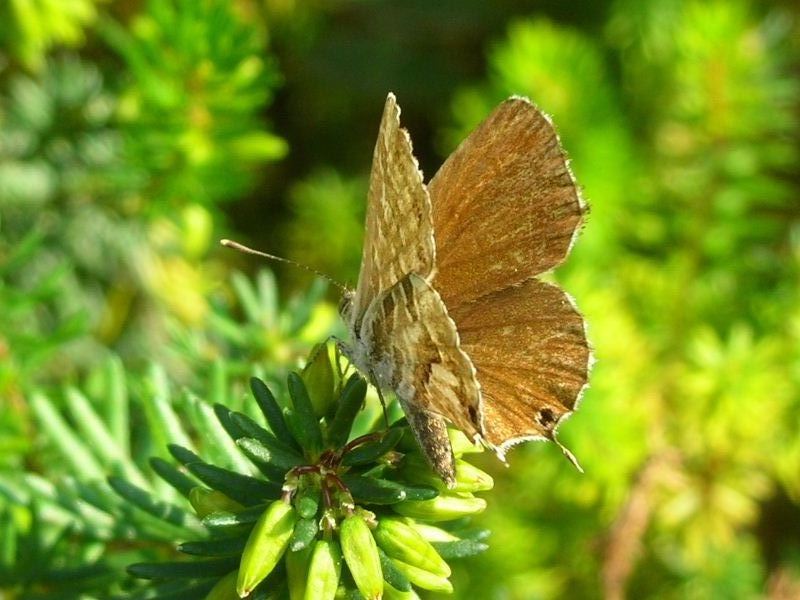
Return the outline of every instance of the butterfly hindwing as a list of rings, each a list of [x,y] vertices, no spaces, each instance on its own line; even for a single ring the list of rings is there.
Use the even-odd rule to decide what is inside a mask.
[[[507,447],[524,439],[545,438],[553,439],[557,424],[573,410],[587,380],[591,360],[583,319],[565,292],[555,286],[532,278],[519,286],[513,286],[459,306],[449,312],[457,325],[462,347],[474,364],[481,387],[483,407],[485,414],[485,439],[500,450],[501,456]]]
[[[470,437],[482,431],[482,419],[480,405],[480,393],[472,363],[461,347],[455,324],[448,314],[440,296],[424,278],[412,273],[402,279],[373,302],[364,317],[360,334],[361,339],[372,340],[371,362],[380,385],[394,390],[425,453],[439,473],[444,474],[437,463],[441,458],[434,455],[435,448],[426,448],[429,444],[426,437],[438,432],[436,444],[443,445],[450,456],[449,442],[442,423],[437,423],[438,419],[420,413],[444,417]],[[438,431],[421,431],[433,427]]]
[[[471,361],[462,349],[456,327],[439,295],[425,279],[412,272],[374,301],[364,318],[361,333],[361,338],[374,340],[375,354],[372,358],[382,383],[394,390],[402,401],[421,405],[447,419],[469,436],[480,431],[480,395]]]

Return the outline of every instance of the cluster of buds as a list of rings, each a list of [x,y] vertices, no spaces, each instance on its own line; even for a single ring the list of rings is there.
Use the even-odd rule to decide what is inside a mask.
[[[288,380],[290,406],[282,407],[265,384],[254,377],[250,386],[267,423],[265,428],[243,413],[217,410],[221,422],[239,448],[261,472],[263,479],[213,471],[220,468],[193,460],[184,449],[173,447],[173,455],[206,485],[194,488],[189,496],[196,513],[211,532],[211,540],[181,544],[180,549],[193,553],[219,547],[221,557],[238,548],[238,567],[220,578],[206,596],[207,600],[286,597],[292,600],[359,599],[415,599],[418,589],[452,593],[448,560],[483,552],[486,532],[466,530],[465,519],[484,510],[487,502],[473,493],[491,489],[492,477],[463,459],[466,455],[483,450],[454,429],[449,434],[456,460],[456,486],[449,490],[427,464],[403,418],[387,427],[383,419],[369,431],[354,431],[354,422],[365,401],[368,383],[356,372],[346,378],[338,369],[340,360],[324,346],[317,349],[302,374],[290,373]]]

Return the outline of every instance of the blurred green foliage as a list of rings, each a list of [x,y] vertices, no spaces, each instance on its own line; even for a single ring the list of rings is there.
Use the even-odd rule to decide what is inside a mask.
[[[48,51],[61,45],[80,46],[85,40],[84,27],[93,24],[97,16],[99,3],[104,0],[72,0],[68,3],[57,0],[10,0],[0,5],[0,21],[5,25],[0,30],[0,41],[13,57],[29,68],[37,70],[42,68]]]
[[[114,21],[106,21],[102,31],[127,67],[119,114],[129,160],[147,175],[142,201],[156,211],[171,211],[188,203],[213,204],[235,198],[251,185],[255,165],[284,156],[287,149],[284,141],[267,130],[257,111],[271,101],[272,91],[280,78],[268,53],[262,31],[248,23],[228,3],[217,0],[150,0],[145,11],[123,26]]]
[[[512,451],[508,470],[486,455],[480,462],[497,482],[480,524],[493,530],[489,551],[453,571],[458,598],[790,598],[800,596],[800,61],[800,11],[794,3],[769,0],[612,0],[586,4],[522,1],[297,2],[290,0],[144,0],[133,2],[9,0],[0,7],[0,589],[24,597],[101,597],[132,590],[121,569],[131,562],[167,557],[188,532],[155,524],[108,490],[104,477],[116,472],[171,503],[170,491],[147,476],[146,458],[164,455],[168,441],[205,449],[210,401],[251,413],[243,383],[251,373],[279,381],[315,343],[337,331],[334,294],[296,271],[227,276],[220,263],[254,266],[249,258],[211,250],[217,236],[238,237],[353,284],[358,274],[366,178],[385,92],[396,91],[426,177],[501,98],[525,94],[552,116],[592,211],[571,258],[555,275],[585,313],[598,362],[582,407],[560,433],[587,471],[578,475],[550,445],[527,445]],[[26,568],[32,560],[48,566],[37,575]]]

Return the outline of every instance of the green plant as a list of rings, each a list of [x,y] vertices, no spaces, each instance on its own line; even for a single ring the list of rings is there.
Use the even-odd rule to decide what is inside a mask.
[[[225,1],[185,2],[150,2],[127,30],[103,16],[101,31],[119,53],[123,68],[115,71],[70,54],[46,60],[34,75],[10,71],[4,79],[0,115],[0,204],[3,231],[10,246],[22,242],[29,231],[38,230],[43,240],[17,277],[35,280],[58,264],[69,265],[61,278],[57,305],[49,309],[66,315],[81,311],[89,321],[80,351],[64,355],[64,371],[85,369],[107,345],[135,362],[165,341],[167,324],[174,317],[190,325],[204,318],[210,278],[196,266],[196,260],[206,255],[212,242],[216,204],[251,188],[257,167],[286,153],[286,144],[263,125],[258,111],[268,104],[279,77],[265,49],[263,36]],[[15,10],[29,7],[31,27],[59,21],[57,8],[49,3],[12,3]],[[19,280],[8,282],[23,289],[27,286]],[[77,1],[74,12],[84,14]]]
[[[209,206],[237,197],[252,186],[255,169],[264,163],[284,156],[288,150],[285,141],[268,131],[260,121],[258,112],[270,102],[273,90],[279,81],[278,73],[265,50],[263,34],[245,22],[230,3],[222,0],[151,0],[127,29],[107,19],[102,26],[103,35],[119,53],[127,69],[126,88],[122,91],[119,115],[125,142],[127,161],[143,171],[147,179],[138,200],[151,211],[166,213],[191,203]]]
[[[0,395],[8,408],[21,404],[24,388],[34,379],[46,380],[64,376],[65,372],[58,368],[58,359],[86,330],[86,319],[79,312],[69,313],[69,308],[57,303],[68,268],[66,264],[54,264],[32,276],[29,272],[31,257],[40,251],[44,236],[34,229],[14,245],[0,241],[0,304],[4,307],[0,314]],[[14,410],[3,410],[1,418],[10,428],[1,427],[2,432],[12,430]],[[8,447],[0,455],[4,457],[14,456]]]
[[[62,410],[50,396],[38,392],[29,399],[33,416],[50,444],[35,459],[46,474],[0,472],[0,536],[10,541],[0,561],[4,588],[29,597],[55,598],[79,590],[88,597],[106,597],[127,591],[133,598],[170,593],[185,598],[213,596],[237,585],[240,592],[258,587],[271,593],[304,585],[357,588],[366,594],[387,584],[413,598],[412,585],[426,589],[450,590],[448,560],[482,552],[485,532],[467,529],[465,518],[484,509],[486,503],[473,494],[491,488],[491,477],[459,458],[456,489],[447,491],[425,462],[402,419],[386,430],[383,412],[373,399],[365,404],[366,383],[357,373],[345,378],[327,345],[320,345],[301,374],[288,375],[289,403],[275,398],[259,378],[250,382],[257,403],[244,402],[236,391],[218,388],[213,397],[241,410],[207,402],[189,393],[172,396],[163,371],[155,366],[137,389],[135,402],[119,361],[111,360],[80,388],[65,389]],[[458,457],[481,450],[455,432],[451,437]],[[133,561],[130,574],[153,583],[137,584],[118,571],[121,563]],[[130,437],[132,422],[141,422],[148,437]],[[42,569],[29,569],[24,562],[38,552]],[[178,550],[193,560],[176,560],[174,542],[181,541]],[[349,567],[333,575],[342,558]],[[323,555],[313,560],[310,549]],[[147,461],[157,477],[148,474]]]
[[[2,550],[0,554],[0,589],[7,591],[26,590],[26,598],[41,598],[74,597],[89,589],[103,588],[116,578],[113,566],[98,554],[99,547],[75,537],[69,524],[59,528],[49,528],[45,525],[37,507],[34,503],[31,507],[17,506],[0,508],[0,538]],[[38,582],[40,588],[33,592],[34,586],[28,586],[26,582]],[[53,594],[48,594],[47,589],[59,591]]]
[[[59,2],[55,0],[10,0],[0,5],[0,42],[5,47],[11,49],[15,55],[26,67],[37,70],[43,67],[47,53],[52,47],[61,45],[80,46],[85,40],[85,28],[93,24],[97,17],[97,6],[102,0],[73,0],[69,2]]]
[[[287,370],[298,364],[314,341],[342,332],[334,306],[324,300],[327,285],[321,280],[315,280],[305,292],[294,294],[286,300],[281,299],[275,275],[270,270],[262,269],[251,279],[241,273],[234,273],[230,279],[230,286],[216,291],[209,299],[209,309],[200,324],[190,324],[174,321],[169,329],[170,341],[165,347],[165,361],[175,378],[195,388],[205,384],[209,364],[223,363],[228,377],[241,377],[251,373],[255,364],[261,376],[272,382],[284,380]]]
[[[379,598],[386,587],[402,597],[414,597],[412,587],[451,592],[450,569],[441,556],[450,558],[470,555],[486,548],[479,540],[483,532],[462,537],[438,526],[440,522],[461,519],[484,509],[486,503],[472,494],[492,487],[491,477],[459,459],[456,490],[448,491],[426,464],[403,420],[385,430],[381,420],[352,428],[365,399],[366,383],[357,373],[346,379],[338,370],[338,356],[332,364],[327,345],[316,350],[302,375],[290,374],[288,382],[290,405],[282,407],[261,380],[252,379],[251,388],[268,426],[267,430],[248,416],[217,405],[214,410],[228,436],[260,472],[260,478],[213,466],[185,448],[171,445],[170,452],[199,482],[190,485],[184,478],[171,482],[189,501],[209,531],[206,537],[180,545],[182,553],[204,557],[193,561],[142,563],[129,567],[136,577],[158,580],[157,587],[183,585],[187,595],[201,589],[212,597],[231,595],[265,597],[318,598],[333,598],[339,587],[359,591],[366,598]],[[112,480],[112,486],[145,511],[157,501],[134,495],[122,480]],[[454,433],[456,456],[481,450]]]
[[[32,230],[38,233],[39,241],[35,253],[27,254],[25,269],[16,273],[17,278],[35,279],[58,263],[70,266],[62,277],[60,303],[52,309],[68,313],[82,308],[94,315],[102,315],[109,288],[123,287],[133,272],[134,249],[141,244],[141,232],[137,223],[124,219],[125,211],[114,199],[123,186],[120,159],[121,138],[111,123],[116,99],[107,89],[97,68],[69,55],[47,63],[37,78],[19,74],[9,79],[0,114],[0,205],[4,238],[8,246],[21,245]],[[100,318],[96,316],[92,326],[97,327]]]
[[[273,276],[265,270],[254,284],[241,275],[234,276],[234,298],[222,293],[212,302],[213,313],[201,330],[176,321],[171,328],[172,341],[165,348],[163,364],[153,362],[146,371],[113,357],[93,365],[83,377],[71,374],[76,384],[54,386],[64,376],[57,371],[45,380],[45,366],[67,365],[51,357],[70,351],[69,340],[81,339],[83,320],[52,322],[62,328],[33,330],[49,322],[41,317],[47,299],[59,295],[58,273],[38,283],[35,291],[2,285],[0,291],[6,309],[0,323],[6,356],[2,363],[3,382],[0,439],[0,507],[13,513],[0,524],[0,537],[8,540],[1,570],[5,573],[2,589],[53,598],[78,588],[78,572],[87,574],[80,591],[105,599],[114,590],[130,587],[120,575],[126,563],[170,555],[169,541],[197,536],[197,521],[190,515],[182,518],[182,527],[133,512],[108,487],[103,478],[110,472],[125,477],[133,484],[158,495],[164,507],[180,498],[148,474],[147,458],[153,454],[167,459],[166,444],[174,442],[193,449],[194,438],[206,450],[210,447],[201,441],[221,432],[209,405],[187,390],[204,389],[209,400],[255,415],[244,399],[243,377],[256,373],[273,381],[284,379],[287,369],[297,365],[308,336],[326,337],[333,309],[318,299],[325,286],[281,305]],[[2,276],[29,268],[29,257],[37,255],[40,238],[32,232],[30,239],[9,254],[0,269]],[[33,552],[43,568],[31,572],[26,565]],[[190,385],[178,393],[169,380]],[[56,575],[63,571],[76,574],[69,588],[70,578]],[[130,539],[137,540],[134,548],[127,548]]]

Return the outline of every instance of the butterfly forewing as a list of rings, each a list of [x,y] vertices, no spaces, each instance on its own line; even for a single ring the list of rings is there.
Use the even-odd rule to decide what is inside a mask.
[[[584,208],[557,136],[548,118],[524,98],[512,98],[502,103],[449,157],[429,185],[437,250],[437,276],[434,284],[449,308],[491,292],[516,284],[555,267],[564,260],[581,221]]]
[[[406,275],[413,272],[425,277],[431,273],[434,263],[434,247],[430,201],[413,153],[410,139],[406,131],[400,128],[400,111],[393,94],[389,94],[386,101],[375,148],[369,185],[364,243],[360,273],[351,311],[351,328],[356,329],[372,301]]]

